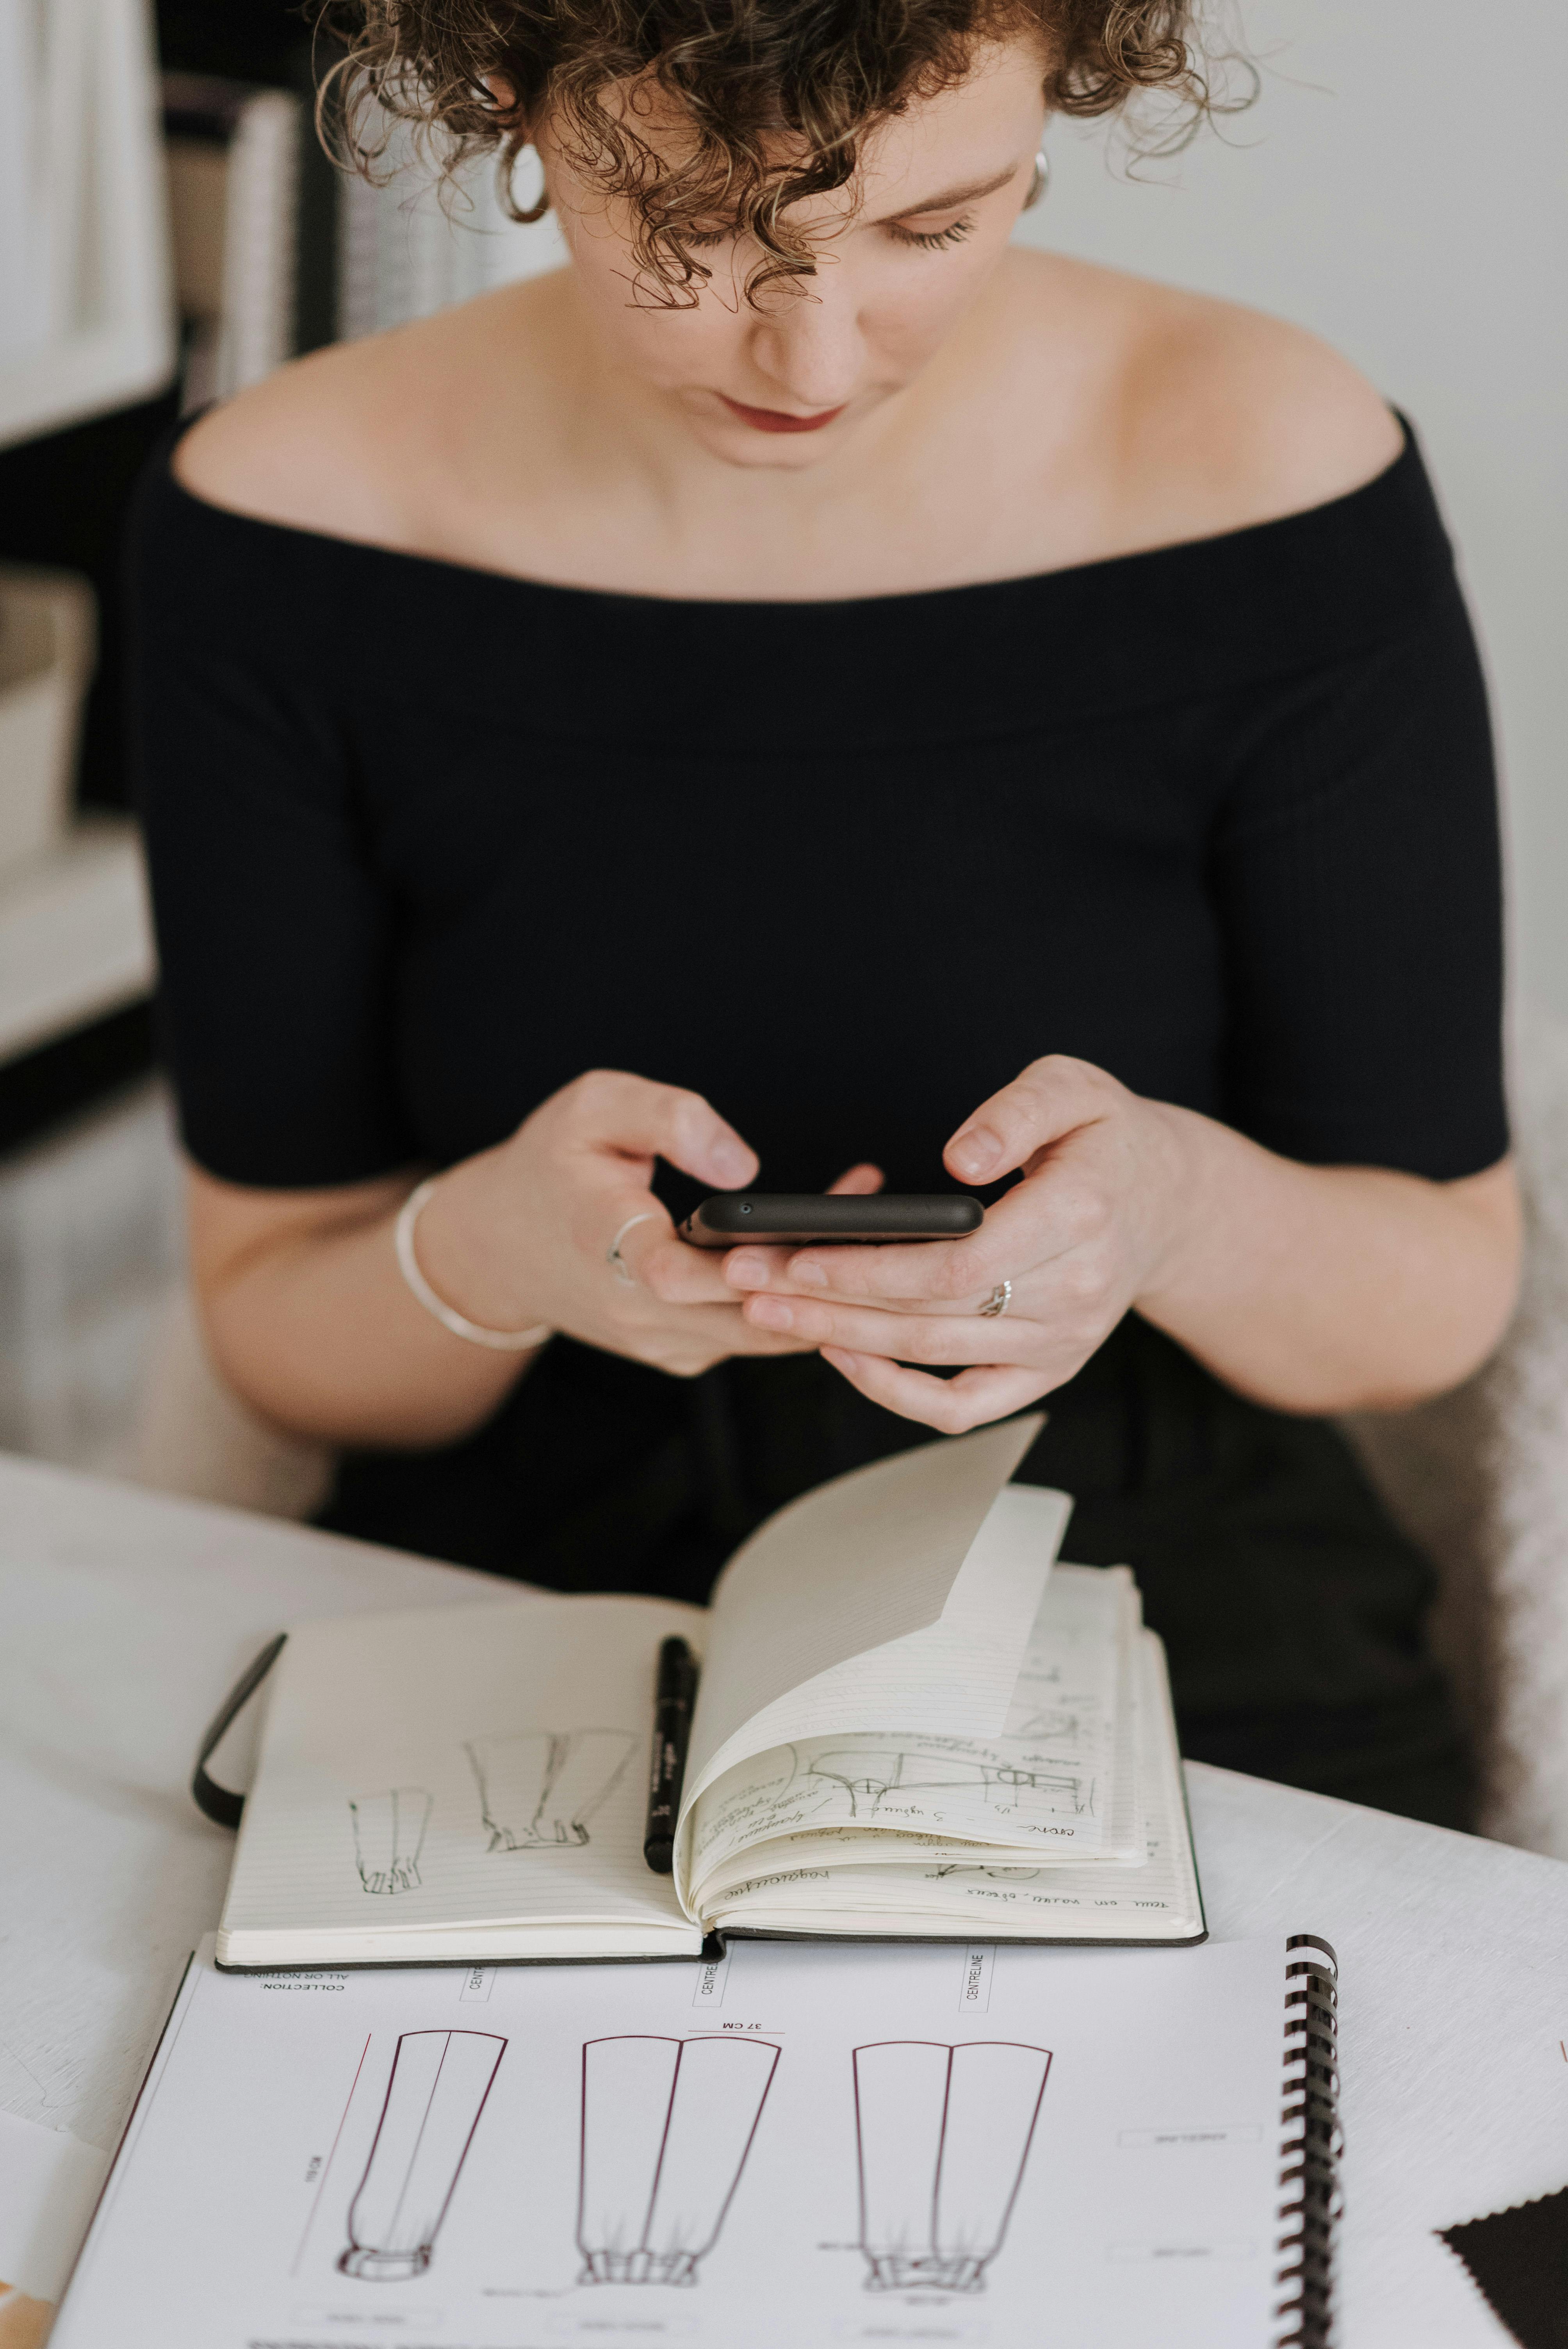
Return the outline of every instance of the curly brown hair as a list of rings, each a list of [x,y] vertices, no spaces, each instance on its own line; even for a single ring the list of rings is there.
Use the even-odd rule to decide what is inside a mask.
[[[867,134],[908,104],[962,79],[978,43],[1023,35],[1039,38],[1047,108],[1078,118],[1110,114],[1141,93],[1164,92],[1178,107],[1161,146],[1177,145],[1218,101],[1205,78],[1195,26],[1196,0],[317,0],[318,25],[344,48],[326,82],[333,143],[345,161],[376,177],[397,124],[436,138],[444,170],[457,173],[485,151],[497,153],[503,202],[518,222],[542,218],[549,198],[521,207],[511,191],[513,170],[532,122],[550,113],[553,135],[578,172],[630,206],[640,297],[689,307],[710,274],[691,241],[719,230],[748,233],[760,252],[746,291],[812,274],[812,243],[789,208],[849,183]],[[678,161],[657,150],[640,129],[655,111],[690,132]],[[492,79],[515,95],[510,106],[491,93]]]

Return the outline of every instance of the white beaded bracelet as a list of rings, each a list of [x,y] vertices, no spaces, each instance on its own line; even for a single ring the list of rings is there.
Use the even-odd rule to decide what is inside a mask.
[[[428,1283],[417,1260],[414,1236],[417,1219],[437,1186],[435,1178],[420,1184],[407,1197],[396,1222],[395,1240],[397,1261],[406,1284],[421,1305],[454,1336],[494,1350],[521,1352],[539,1347],[554,1333],[547,1324],[511,1333],[494,1330],[471,1322],[445,1303]]]

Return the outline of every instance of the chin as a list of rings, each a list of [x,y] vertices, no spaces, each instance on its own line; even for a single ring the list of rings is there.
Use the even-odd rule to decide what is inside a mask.
[[[744,426],[709,425],[705,419],[694,434],[705,450],[722,462],[741,470],[805,471],[822,461],[833,448],[841,444],[842,435],[829,429],[814,435],[772,437],[758,433]]]

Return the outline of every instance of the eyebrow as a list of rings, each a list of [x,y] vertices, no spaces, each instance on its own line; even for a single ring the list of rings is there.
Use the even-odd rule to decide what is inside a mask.
[[[946,210],[977,199],[998,190],[1016,175],[1018,166],[1015,163],[1001,172],[983,181],[962,184],[918,202],[907,203],[872,225]]]

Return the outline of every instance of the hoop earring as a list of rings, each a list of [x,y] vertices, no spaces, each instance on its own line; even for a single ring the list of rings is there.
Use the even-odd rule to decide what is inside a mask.
[[[505,160],[504,150],[498,160],[500,190],[516,210],[516,215],[524,224],[532,224],[543,220],[552,209],[542,158],[532,140],[528,139],[513,154],[509,167]],[[518,170],[525,155],[531,160],[531,177],[537,176],[537,192],[530,202],[520,204],[514,189]]]
[[[1029,210],[1037,205],[1048,191],[1050,181],[1050,166],[1047,153],[1042,149],[1035,154],[1031,181],[1021,209]]]

